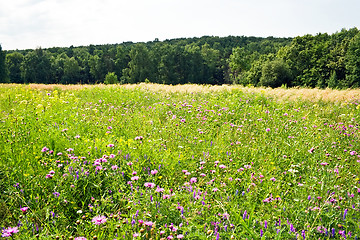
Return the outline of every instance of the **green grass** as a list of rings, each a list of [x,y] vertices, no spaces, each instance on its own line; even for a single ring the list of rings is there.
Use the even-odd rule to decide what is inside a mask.
[[[18,226],[19,232],[10,234],[12,239],[70,239],[78,237],[105,239],[164,239],[171,235],[176,239],[182,235],[187,239],[303,239],[355,238],[360,236],[360,196],[359,101],[344,103],[297,101],[278,101],[265,95],[245,93],[236,89],[205,93],[156,92],[142,89],[126,89],[119,86],[96,87],[73,90],[32,90],[24,86],[0,87],[0,225],[4,237],[8,228]],[[106,216],[107,222],[97,225],[91,221],[97,216]],[[154,183],[154,188],[146,187],[147,183]],[[28,207],[26,212],[21,212],[20,207]]]

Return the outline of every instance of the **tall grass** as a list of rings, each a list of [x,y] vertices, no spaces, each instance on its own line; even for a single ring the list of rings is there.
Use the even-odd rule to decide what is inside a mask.
[[[335,92],[315,90],[324,95],[320,98],[310,90],[290,94],[301,96],[297,99],[284,94],[282,90],[247,88],[224,86],[216,87],[191,85],[171,86],[142,84],[122,86],[69,86],[1,85],[0,90],[0,225],[4,238],[24,239],[74,239],[82,237],[89,239],[228,239],[320,239],[342,238],[353,239],[359,236],[360,181],[359,118],[358,92],[349,91],[350,97],[346,98]]]

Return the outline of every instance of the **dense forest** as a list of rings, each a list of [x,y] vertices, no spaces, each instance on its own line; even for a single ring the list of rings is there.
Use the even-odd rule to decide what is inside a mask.
[[[186,38],[161,41],[157,40],[145,43],[139,43],[125,42],[121,44],[95,45],[63,48],[57,47],[45,49],[2,51],[0,46],[0,82],[21,83],[58,83],[62,84],[128,83],[150,82],[168,84],[183,84],[187,83],[210,84],[237,84],[274,87],[285,86],[291,87],[298,86],[326,88],[360,88],[360,32],[356,27],[331,34],[306,35],[293,38],[277,38],[271,37],[265,38],[240,36],[218,37],[206,36],[199,38]]]

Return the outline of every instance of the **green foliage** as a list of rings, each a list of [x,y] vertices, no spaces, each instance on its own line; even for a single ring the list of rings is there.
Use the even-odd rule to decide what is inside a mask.
[[[117,75],[113,72],[109,72],[105,77],[104,83],[107,84],[115,84],[119,83]]]
[[[343,87],[353,87],[357,88],[360,87],[360,37],[360,33],[358,33],[352,40],[351,38],[349,45],[347,53],[346,51],[345,62],[345,66],[347,74],[346,75],[345,81],[343,81]]]
[[[338,87],[338,82],[337,75],[335,71],[333,71],[328,81],[327,86],[329,88],[334,89]]]
[[[263,65],[262,70],[262,74],[259,83],[259,85],[274,88],[279,87],[285,84],[285,85],[289,86],[291,85],[292,75],[291,77],[291,72],[288,66],[284,61],[276,59],[272,61],[268,61]]]
[[[7,83],[8,81],[8,70],[6,66],[6,60],[5,62],[6,56],[6,55],[4,51],[2,51],[2,48],[0,44],[0,83]]]
[[[15,83],[24,83],[24,80],[22,74],[22,64],[24,60],[24,56],[20,53],[16,52],[14,52],[6,55],[6,64],[8,68],[9,72],[9,76],[10,82]]]
[[[146,78],[153,83],[176,84],[194,83],[203,84],[220,84],[229,83],[255,86],[260,84],[263,70],[266,75],[262,79],[262,84],[276,86],[286,85],[323,88],[327,87],[335,71],[337,80],[334,87],[340,88],[359,87],[359,79],[358,54],[359,48],[359,31],[356,27],[348,30],[344,29],[331,35],[327,34],[307,35],[291,38],[223,37],[216,37],[186,38],[140,43],[125,42],[121,44],[109,45],[92,45],[84,47],[55,48],[18,51],[8,51],[7,63],[9,71],[9,78],[3,78],[18,83],[26,82],[47,83],[99,83],[103,82],[107,73],[114,72],[118,77],[121,83],[135,83],[144,82]],[[283,74],[292,76],[289,83],[287,78],[274,79],[281,73],[275,73],[269,61],[283,62],[283,70],[287,69]],[[21,61],[21,55],[11,55],[15,53],[21,54],[25,57]],[[7,76],[8,71],[4,69],[2,74]]]
[[[53,83],[53,73],[49,53],[41,48],[39,48],[26,54],[24,59],[22,68],[23,70],[23,77],[25,82],[30,83],[44,83],[46,84]]]

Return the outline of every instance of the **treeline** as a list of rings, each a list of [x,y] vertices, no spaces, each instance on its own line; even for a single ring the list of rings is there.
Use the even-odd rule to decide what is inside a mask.
[[[129,83],[150,82],[168,84],[183,84],[187,83],[210,84],[236,84],[277,87],[284,85],[289,86],[326,87],[337,88],[360,87],[360,34],[358,29],[354,28],[348,30],[344,29],[332,35],[325,34],[309,35],[293,38],[284,38],[232,37],[209,37],[176,39],[143,43],[126,42],[121,44],[95,45],[76,47],[39,49],[31,50],[1,51],[0,45],[0,82],[23,83],[50,83],[73,84],[80,83],[84,84],[103,83]]]

